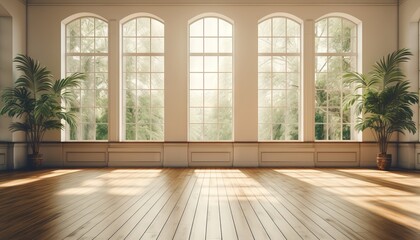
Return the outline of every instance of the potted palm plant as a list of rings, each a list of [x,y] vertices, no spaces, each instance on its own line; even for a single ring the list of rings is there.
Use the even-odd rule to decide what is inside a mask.
[[[355,126],[357,130],[362,131],[368,128],[372,130],[379,147],[379,152],[377,156],[377,163],[378,169],[385,170],[389,170],[391,166],[392,155],[387,153],[388,144],[391,138],[394,133],[404,133],[407,131],[414,134],[416,131],[416,127],[415,123],[412,119],[413,113],[411,106],[419,102],[418,94],[414,92],[409,91],[410,86],[409,82],[399,66],[400,63],[407,62],[412,54],[408,49],[401,49],[391,53],[377,61],[373,66],[372,71],[367,74],[363,74],[355,72],[346,73],[344,76],[345,82],[352,85],[355,90],[353,94],[348,95],[346,102],[347,107],[354,106],[357,116],[364,115],[359,117]]]
[[[14,86],[6,89],[2,92],[1,97],[3,105],[0,111],[0,115],[6,115],[14,119],[9,128],[12,132],[21,131],[26,134],[26,139],[30,146],[31,154],[28,154],[28,166],[31,168],[40,168],[43,158],[39,151],[40,144],[46,131],[63,128],[63,122],[65,121],[71,126],[75,126],[75,116],[70,107],[63,106],[71,106],[75,99],[73,94],[69,89],[80,86],[81,81],[85,76],[80,73],[75,73],[63,79],[55,80],[50,72],[37,61],[26,55],[19,55],[13,60],[17,64],[17,68],[22,74],[15,82]]]

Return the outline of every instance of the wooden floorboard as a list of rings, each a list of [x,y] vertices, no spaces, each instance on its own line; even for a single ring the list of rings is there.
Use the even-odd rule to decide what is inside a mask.
[[[386,172],[370,169],[291,169],[269,168],[223,169],[166,168],[130,169],[103,168],[99,169],[48,169],[31,172],[0,172],[0,239],[169,239],[347,239],[420,239],[420,171],[394,171]]]

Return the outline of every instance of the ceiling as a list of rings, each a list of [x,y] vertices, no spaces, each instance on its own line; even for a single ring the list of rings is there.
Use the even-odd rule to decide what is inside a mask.
[[[398,4],[399,0],[27,0],[29,5],[58,5],[62,4],[69,5],[91,4],[98,5],[113,5],[136,4],[160,5],[167,4],[171,5],[194,4],[224,4],[245,5],[250,4],[254,5],[261,4],[286,4],[290,5],[315,4],[370,4],[380,4],[378,5],[387,4]]]

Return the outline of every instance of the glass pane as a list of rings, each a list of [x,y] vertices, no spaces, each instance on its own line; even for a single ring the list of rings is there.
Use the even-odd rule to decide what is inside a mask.
[[[271,81],[271,74],[269,73],[259,73],[258,82],[258,88],[261,89],[270,89],[272,88]]]
[[[136,38],[130,38],[126,37],[124,38],[123,39],[123,53],[135,53],[136,51]]]
[[[151,121],[152,123],[156,123],[163,124],[164,122],[164,109],[163,107],[161,108],[151,108]]]
[[[204,108],[204,122],[207,123],[217,123],[218,121],[218,109],[216,108]]]
[[[81,59],[81,71],[85,73],[92,72],[94,72],[94,57],[86,56],[82,56]]]
[[[98,56],[96,57],[95,58],[95,72],[107,72],[108,70],[108,57],[104,56]]]
[[[324,37],[328,36],[327,27],[327,18],[320,20],[315,23],[315,33],[316,37]]]
[[[151,52],[154,53],[163,53],[164,51],[164,39],[162,38],[152,38],[151,41]]]
[[[217,73],[205,73],[204,78],[204,88],[207,89],[218,89],[218,84]]]
[[[72,37],[70,38],[66,38],[66,52],[71,53],[77,53],[81,51],[80,40],[80,38]]]
[[[286,19],[282,17],[275,17],[277,18],[273,18],[272,22],[273,26],[273,36],[276,37],[282,37],[286,36]]]
[[[300,51],[300,38],[289,38],[291,37],[287,38],[287,52],[290,53],[299,53]]]
[[[315,123],[327,123],[326,113],[326,109],[322,108],[317,108],[315,114]]]
[[[136,91],[134,90],[126,90],[125,92],[124,90],[125,102],[125,106],[128,108],[134,107],[136,104]]]
[[[125,139],[128,140],[135,140],[135,132],[136,134],[135,124],[126,124],[125,127]]]
[[[90,53],[94,52],[94,45],[95,39],[93,38],[81,38],[81,52],[86,53]]]
[[[204,39],[202,38],[197,38],[193,37],[195,38],[190,38],[190,52],[193,53],[203,53],[204,51],[204,47],[203,43]]]
[[[219,38],[219,52],[222,53],[231,53],[232,51],[232,38]]]
[[[203,74],[201,73],[191,73],[190,76],[190,89],[203,89]]]
[[[126,72],[136,72],[136,57],[130,56],[124,56],[123,59],[123,71]]]
[[[258,93],[258,106],[261,107],[271,107],[271,91],[269,90],[259,90]]]
[[[97,73],[95,74],[95,78],[96,88],[99,89],[108,89],[108,74],[106,73]],[[133,80],[131,79],[130,79],[131,81]]]
[[[98,37],[107,37],[108,35],[108,26],[106,22],[96,18],[95,21],[95,36]]]
[[[159,56],[155,56],[150,60],[152,60],[152,64],[151,71],[154,72],[164,72],[164,57]]]
[[[315,48],[317,53],[326,53],[327,51],[328,46],[327,43],[328,38],[316,38],[315,41]]]
[[[151,47],[150,38],[137,38],[137,52],[140,53],[150,53],[151,51]]]
[[[138,73],[137,76],[137,89],[150,89],[150,74],[148,73]]]
[[[260,108],[259,106],[258,113],[258,122],[261,123],[271,123],[272,121],[272,109],[270,108]]]
[[[219,36],[226,37],[231,37],[232,35],[232,24],[231,24],[228,22],[221,19],[219,19]]]
[[[157,20],[153,19],[151,20],[152,28],[152,34],[150,35],[157,37],[163,37],[164,35],[164,24]]]
[[[288,56],[287,59],[287,72],[291,73],[293,72],[295,73],[300,72],[300,57],[296,56]]]
[[[107,108],[95,108],[96,122],[97,123],[107,123],[108,121],[107,117],[108,113]]]
[[[327,135],[327,131],[326,126],[325,124],[315,124],[315,140],[326,140]]]
[[[219,73],[219,89],[232,89],[232,73]]]
[[[272,93],[272,102],[273,106],[279,107],[280,106],[286,106],[287,102],[287,98],[286,91],[284,90],[273,90]]]
[[[82,139],[85,140],[95,140],[96,132],[95,124],[91,123],[85,123],[80,125],[82,125]]]
[[[316,106],[327,106],[327,94],[326,90],[318,90],[316,91],[316,95],[315,102]]]
[[[137,106],[141,108],[147,108],[147,110],[150,106],[150,91],[148,90],[138,90],[137,92],[136,90],[137,96]]]
[[[218,57],[214,56],[205,56],[204,59],[204,71],[207,72],[217,72],[218,70]]]
[[[273,84],[272,88],[275,89],[286,89],[287,87],[287,80],[286,76],[290,76],[283,73],[274,73],[272,74],[273,78]]]
[[[260,38],[262,37],[258,38],[258,52],[261,53],[271,53],[271,42],[272,38]]]
[[[191,56],[190,59],[190,72],[203,72],[204,70],[203,61],[204,63],[203,57],[199,56]]]
[[[164,89],[164,74],[162,73],[152,73],[151,76],[151,88],[154,89]]]
[[[205,90],[204,93],[204,106],[207,107],[217,107],[218,105],[218,97],[217,99],[218,93],[217,95],[218,91],[216,90]]]
[[[151,93],[151,107],[163,107],[164,105],[164,91],[162,90],[152,90]]]
[[[273,52],[276,53],[285,53],[286,51],[286,38],[273,38]],[[292,52],[289,48],[288,51],[288,52]]]
[[[221,140],[232,140],[232,125],[231,123],[228,123],[224,124],[220,124],[218,125],[219,129],[219,134],[218,139]]]
[[[204,38],[204,52],[207,53],[217,53],[218,51],[218,39],[216,38]]]
[[[190,107],[203,107],[203,95],[204,95],[202,90],[190,90]]]
[[[268,19],[258,24],[258,36],[262,37],[265,36],[270,37],[272,35],[271,32],[271,19]]]
[[[223,56],[219,57],[219,72],[232,72],[232,57],[228,56]]]
[[[219,107],[231,107],[232,105],[232,91],[230,90],[219,90]]]
[[[203,123],[204,119],[204,112],[203,108],[190,108],[190,116],[189,114],[190,119],[190,123]]]
[[[218,34],[218,18],[208,17],[204,19],[204,36],[217,36]]]
[[[284,124],[272,124],[272,140],[285,140],[285,128]]]
[[[204,20],[202,19],[199,20],[195,22],[190,25],[190,36],[202,36],[204,35],[203,28],[203,24]]]
[[[258,124],[258,140],[271,140],[271,123],[267,124]]]
[[[232,112],[232,108],[219,108],[218,111],[218,122],[221,123],[231,123],[232,121],[232,116],[233,116]]]
[[[287,36],[292,37],[300,37],[300,24],[290,19],[288,19],[287,22]]]
[[[85,36],[83,37],[90,36],[94,37],[95,27],[94,22],[94,18],[81,18],[81,36]]]
[[[137,72],[149,72],[151,71],[150,66],[150,57],[146,56],[141,56],[137,57]]]
[[[96,93],[95,106],[98,107],[104,107],[104,108],[108,107],[108,91],[106,90],[97,90]]]
[[[66,36],[69,37],[79,37],[80,35],[81,26],[80,25],[80,19],[77,19],[71,22],[66,25]]]
[[[151,25],[150,20],[150,18],[146,17],[142,17],[137,19],[137,36],[146,37],[146,36],[150,36],[151,31],[150,30]]]
[[[80,72],[80,57],[78,56],[67,56],[66,59],[66,71],[69,72]]]
[[[100,53],[104,53],[108,52],[108,39],[106,38],[96,38],[95,41],[95,52]]]
[[[134,20],[136,19],[132,20],[123,24],[123,36],[128,36],[132,37],[136,36],[136,20]]]
[[[195,141],[203,140],[203,125],[201,124],[190,124],[190,129],[189,127],[190,133],[190,140]]]
[[[258,69],[259,72],[272,72],[271,65],[271,57],[259,56],[258,59],[259,68]]]
[[[274,56],[273,59],[273,72],[285,72],[286,70],[286,58],[282,56]]]
[[[272,122],[275,123],[282,123],[286,122],[286,113],[285,108],[273,108],[272,118]]]
[[[218,140],[218,129],[217,124],[204,124],[204,139],[207,140]]]

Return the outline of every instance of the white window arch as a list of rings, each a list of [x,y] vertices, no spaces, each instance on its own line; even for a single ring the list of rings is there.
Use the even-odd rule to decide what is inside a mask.
[[[122,88],[123,92],[122,97],[122,130],[123,140],[158,141],[164,141],[164,25],[163,21],[154,16],[147,14],[141,14],[123,21],[121,25],[121,38]]]
[[[284,140],[300,140],[300,135],[301,89],[302,63],[301,65],[302,33],[302,25],[300,20],[287,14],[271,15],[259,21],[258,28],[258,137],[259,141]]]
[[[354,129],[356,117],[350,109],[344,110],[343,103],[346,96],[351,93],[351,89],[344,85],[342,77],[345,72],[359,70],[361,51],[361,44],[360,37],[361,23],[353,17],[341,14],[331,14],[316,21],[315,26],[315,140],[357,140],[358,136],[357,131]]]
[[[77,97],[77,104],[72,107],[75,111],[77,118],[77,128],[71,128],[66,124],[65,129],[64,140],[108,140],[108,23],[102,18],[96,15],[87,13],[82,13],[71,16],[62,22],[64,51],[62,63],[63,63],[63,75],[69,75],[75,72],[82,72],[86,74],[87,78],[82,82],[81,87],[73,90]]]
[[[233,26],[232,21],[228,20],[224,17],[214,14],[197,17],[189,23],[189,131],[189,141],[229,141],[233,140],[233,34]]]

